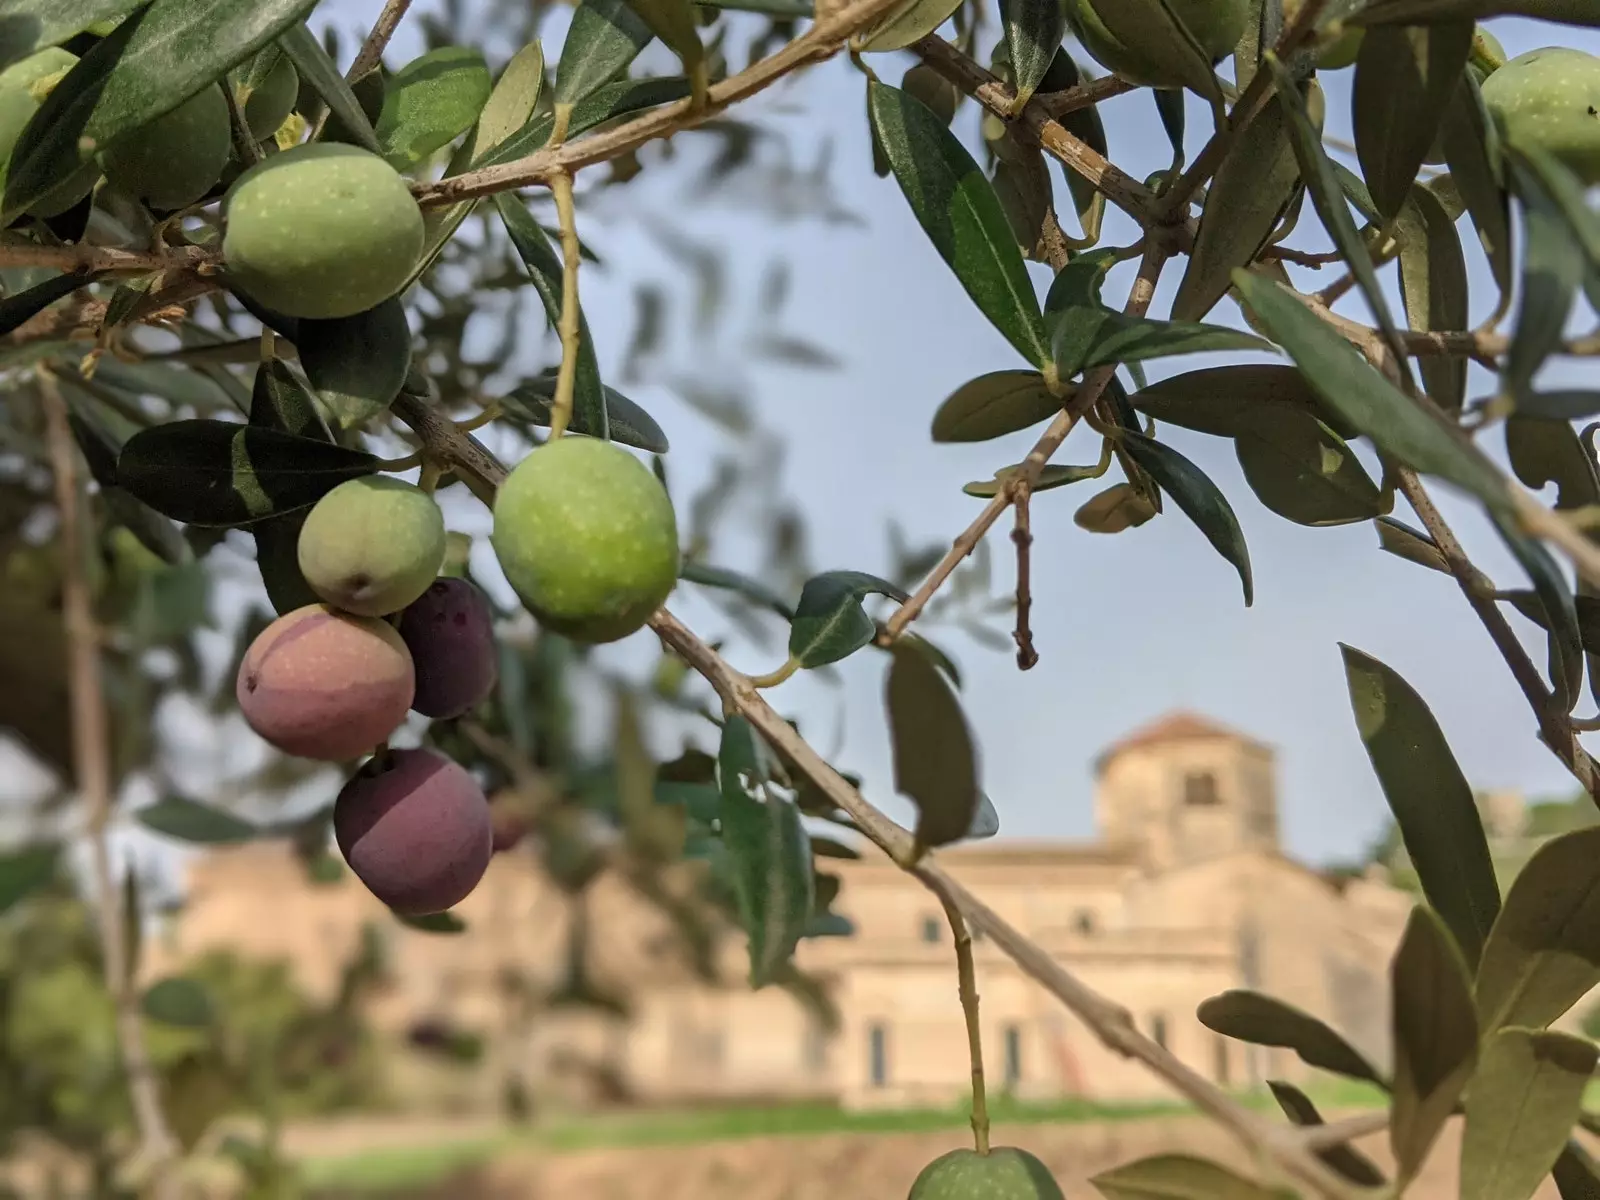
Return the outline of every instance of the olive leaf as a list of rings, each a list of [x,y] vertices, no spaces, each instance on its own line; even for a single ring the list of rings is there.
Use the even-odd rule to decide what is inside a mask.
[[[1318,1157],[1332,1169],[1349,1181],[1363,1187],[1381,1187],[1387,1180],[1371,1159],[1347,1144],[1337,1144],[1317,1151]],[[1294,1124],[1302,1127],[1324,1125],[1325,1121],[1310,1098],[1292,1084],[1276,1080],[1267,1080],[1267,1086],[1283,1111]]]
[[[465,47],[445,46],[432,50],[407,64],[386,81],[383,107],[374,127],[384,158],[399,171],[408,171],[476,125],[493,88],[487,65],[480,52]]]
[[[1381,516],[1375,521],[1381,548],[1394,555],[1430,569],[1449,574],[1450,567],[1442,551],[1434,540],[1425,533],[1389,516]]]
[[[742,716],[731,716],[724,725],[718,754],[719,808],[723,843],[731,860],[738,911],[749,940],[751,986],[759,988],[772,981],[792,956],[814,908],[814,873],[810,846],[797,805],[768,788],[753,729]]]
[[[1127,482],[1114,484],[1098,493],[1078,508],[1074,515],[1074,524],[1090,533],[1115,534],[1146,523],[1158,513],[1158,508],[1146,494]]]
[[[918,811],[915,833],[917,845],[924,848],[947,844],[967,837],[980,810],[980,789],[976,751],[970,730],[956,694],[932,658],[915,642],[897,641],[891,648],[891,661],[885,688],[885,702],[889,718],[896,790],[912,801]]]
[[[12,849],[0,855],[0,915],[5,912],[53,877],[56,872],[59,853],[58,847],[52,844],[40,844]]]
[[[72,272],[60,274],[19,292],[0,298],[0,336],[10,334],[26,321],[75,291],[94,282],[97,276],[89,273]]]
[[[1308,1066],[1387,1087],[1385,1080],[1369,1060],[1333,1029],[1319,1019],[1273,997],[1247,989],[1233,989],[1208,998],[1197,1007],[1196,1016],[1202,1025],[1224,1036],[1253,1044],[1290,1049]]]
[[[1523,1200],[1532,1195],[1565,1149],[1596,1065],[1597,1048],[1594,1042],[1568,1034],[1524,1028],[1501,1028],[1485,1039],[1476,1073],[1466,1095],[1461,1154],[1461,1200]]]
[[[450,911],[431,914],[403,914],[397,912],[393,914],[400,923],[410,928],[421,932],[439,935],[454,935],[466,932],[467,923]]]
[[[1015,95],[1014,108],[1018,110],[1029,100],[1045,77],[1060,47],[1066,31],[1065,9],[1060,0],[1000,0],[1001,18],[1012,70]]]
[[[1061,169],[1067,183],[1082,229],[1083,236],[1091,246],[1099,240],[1105,205],[1105,196],[1080,174],[1062,164]],[[1104,125],[1097,106],[1091,105],[1060,116],[1057,121],[1070,133],[1103,156],[1108,153],[1108,144]],[[1083,80],[1077,65],[1064,49],[1058,49],[1044,86],[1050,91],[1065,90],[1078,86]]]
[[[1596,299],[1596,280],[1600,278],[1600,213],[1587,203],[1585,185],[1569,168],[1542,148],[1530,146],[1512,146],[1510,152],[1517,170],[1524,178],[1523,190],[1535,183],[1567,226],[1576,244],[1582,249],[1587,265],[1591,303]]]
[[[1600,26],[1600,15],[1587,0],[1390,0],[1363,13],[1363,20],[1369,24],[1406,23],[1467,17],[1482,18],[1503,15],[1518,15],[1575,25]]]
[[[59,45],[98,22],[122,16],[132,7],[129,0],[79,0],[67,5],[60,0],[7,0],[4,22],[0,22],[0,71],[42,48]]]
[[[388,409],[402,387],[411,364],[411,334],[404,307],[398,298],[390,298],[372,309],[348,317],[324,320],[301,319],[295,343],[303,372],[326,406],[344,428],[355,428]]]
[[[1069,402],[1075,389],[1069,385],[1059,395],[1051,391],[1043,375],[1033,370],[1003,370],[980,375],[962,385],[942,402],[932,420],[932,439],[939,443],[980,442],[1022,430],[1050,419]]]
[[[1575,1140],[1569,1138],[1552,1169],[1552,1174],[1562,1200],[1593,1200],[1600,1195],[1600,1168],[1584,1147]]]
[[[145,828],[188,843],[206,845],[222,845],[246,842],[261,836],[263,831],[254,825],[219,809],[179,796],[165,797],[136,811],[134,817]]]
[[[1453,183],[1468,210],[1502,298],[1510,296],[1513,267],[1508,194],[1504,185],[1499,132],[1483,101],[1477,80],[1471,71],[1464,71],[1458,81],[1456,91],[1446,111],[1439,135]]]
[[[1500,907],[1499,890],[1473,794],[1427,704],[1396,672],[1374,658],[1340,644],[1355,721],[1426,898],[1447,925],[1468,964],[1475,965]]]
[[[1485,1034],[1506,1026],[1544,1027],[1557,1019],[1600,982],[1600,825],[1568,832],[1541,845],[1517,875],[1485,943],[1474,988],[1480,1024]]]
[[[628,0],[629,5],[661,41],[680,58],[687,73],[692,76],[703,69],[706,51],[698,32],[695,7],[692,0]]]
[[[1600,654],[1600,598],[1578,594],[1573,599],[1581,644],[1586,652]],[[1510,603],[1524,616],[1548,631],[1552,625],[1537,591],[1515,589],[1497,592],[1497,598]]]
[[[1508,522],[1497,521],[1496,526],[1507,546],[1528,574],[1547,618],[1544,623],[1550,631],[1549,664],[1554,699],[1570,711],[1579,698],[1584,668],[1582,637],[1574,596],[1559,565],[1549,550]]]
[[[905,48],[938,29],[960,6],[961,0],[905,0],[893,8],[876,24],[865,31],[859,39],[861,50],[868,52],[886,52]]]
[[[1106,468],[1100,465],[1082,466],[1063,464],[1045,464],[1030,490],[1034,494],[1089,479],[1103,477]],[[996,495],[1017,469],[1013,466],[1000,469],[990,480],[968,482],[962,489],[965,494],[980,498],[988,498]]]
[[[1559,350],[1567,320],[1585,272],[1585,257],[1563,212],[1532,173],[1514,163],[1512,172],[1522,204],[1523,230],[1523,255],[1520,298],[1503,376],[1502,390],[1515,398],[1530,392],[1533,378],[1550,355]]]
[[[120,486],[161,514],[189,524],[221,527],[242,525],[312,505],[329,490],[346,480],[375,472],[379,460],[365,452],[272,430],[206,419],[192,419],[155,426],[135,434],[123,447],[116,470]]]
[[[1162,77],[1179,80],[1216,107],[1222,103],[1222,93],[1208,56],[1174,12],[1167,0],[1087,0],[1088,5],[1114,39],[1130,46],[1138,46],[1140,58]]]
[[[217,0],[201,5],[188,0],[150,0],[89,49],[53,89],[18,136],[11,153],[0,212],[0,222],[7,223],[73,177],[99,148],[108,144],[119,135],[167,114],[302,19],[317,0]]]
[[[1344,438],[1353,438],[1359,432],[1323,404],[1318,393],[1297,367],[1274,364],[1240,364],[1207,368],[1172,376],[1141,389],[1130,397],[1131,406],[1164,424],[1172,424],[1202,433],[1232,438],[1248,432],[1259,415],[1285,409],[1312,415]]]
[[[791,622],[796,615],[793,606],[758,581],[736,572],[702,563],[685,560],[680,569],[680,579],[707,586],[735,592]]]
[[[1309,413],[1290,408],[1258,413],[1248,429],[1237,434],[1234,447],[1245,479],[1262,503],[1273,512],[1299,524],[1314,526],[1347,524],[1380,516],[1390,505],[1341,437]]]
[[[1468,278],[1466,264],[1456,227],[1435,194],[1426,187],[1414,187],[1397,220],[1396,234],[1400,242],[1399,271],[1405,313],[1410,328],[1424,332],[1465,329],[1468,321]],[[1465,392],[1468,368],[1465,358],[1442,355],[1424,356],[1417,365],[1426,391],[1436,404],[1448,411],[1460,410]]]
[[[1233,510],[1218,488],[1199,468],[1171,447],[1138,433],[1124,429],[1119,436],[1121,444],[1129,455],[1178,505],[1207,538],[1222,557],[1234,566],[1240,577],[1246,606],[1253,604],[1253,579],[1247,546]]]
[[[1051,360],[1042,314],[1019,249],[994,190],[968,152],[931,110],[903,91],[873,81],[868,84],[869,117],[900,186],[929,239],[981,311],[1007,340],[1033,365],[1041,368]]]
[[[1363,37],[1356,65],[1352,94],[1352,118],[1357,153],[1363,176],[1379,213],[1388,221],[1396,217],[1409,198],[1414,181],[1435,140],[1471,53],[1474,25],[1470,19],[1408,26],[1386,25],[1369,28]]]
[[[574,105],[616,79],[632,62],[651,39],[651,30],[624,0],[580,0],[574,10],[557,68],[554,100],[556,104]]]
[[[804,586],[792,621],[788,649],[792,658],[804,668],[813,668],[841,660],[870,643],[876,635],[877,627],[862,606],[863,599],[870,594],[881,594],[903,602],[908,595],[893,583],[865,573],[852,571],[831,571],[812,577]]]
[[[278,44],[293,64],[303,85],[318,96],[326,106],[332,120],[337,122],[342,134],[362,148],[381,155],[382,149],[372,123],[351,85],[316,36],[303,24],[297,24],[285,32]]]
[[[1271,335],[1288,352],[1327,405],[1357,431],[1371,438],[1381,450],[1424,474],[1438,475],[1475,495],[1494,511],[1505,511],[1509,506],[1509,494],[1498,472],[1482,452],[1440,416],[1417,405],[1362,358],[1357,351],[1280,284],[1240,270],[1234,280],[1245,303]]]
[[[1171,308],[1173,319],[1194,321],[1203,318],[1232,287],[1232,271],[1250,264],[1264,247],[1300,188],[1300,170],[1281,100],[1275,96],[1264,105],[1236,137],[1208,189],[1191,255]]]
[[[611,440],[657,454],[666,454],[670,448],[668,438],[657,422],[640,406],[612,388],[602,385],[606,401],[607,431]],[[557,379],[554,373],[549,373],[526,380],[501,399],[500,403],[507,415],[541,428],[549,426]],[[574,433],[591,434],[589,428],[576,410],[568,429]]]
[[[1274,348],[1261,337],[1223,326],[1183,321],[1167,321],[1133,316],[1109,309],[1071,308],[1052,317],[1052,343],[1058,373],[1063,379],[1097,366],[1118,365],[1183,354],[1219,352],[1228,350],[1269,351]]]
[[[197,1029],[209,1027],[215,1016],[209,991],[198,980],[180,976],[174,976],[157,981],[144,991],[140,999],[140,1009],[147,1018],[173,1027]]]
[[[1394,1073],[1390,1114],[1390,1138],[1402,1185],[1416,1174],[1446,1119],[1452,1114],[1477,1062],[1478,1033],[1471,995],[1468,968],[1449,930],[1431,909],[1418,905],[1412,912],[1391,964]]]
[[[1289,1193],[1263,1186],[1209,1160],[1182,1154],[1165,1154],[1145,1158],[1118,1166],[1092,1177],[1088,1182],[1108,1200],[1287,1200]]]
[[[563,262],[544,231],[528,210],[524,201],[513,193],[503,192],[494,196],[494,204],[540,298],[552,327],[558,325],[561,313],[563,289]],[[593,340],[585,318],[580,309],[572,420],[581,422],[590,437],[609,438],[609,429],[605,392],[601,382]]]

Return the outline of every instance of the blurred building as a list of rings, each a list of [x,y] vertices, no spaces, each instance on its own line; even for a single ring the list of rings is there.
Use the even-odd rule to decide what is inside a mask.
[[[192,868],[185,905],[151,971],[218,944],[289,960],[308,989],[331,990],[364,936],[383,938],[388,980],[369,1006],[374,1023],[394,1031],[469,1030],[481,1037],[487,1071],[411,1065],[407,1091],[453,1107],[493,1103],[508,1073],[524,1079],[536,1097],[553,1092],[674,1103],[716,1099],[833,1099],[855,1107],[948,1104],[968,1088],[968,1063],[949,932],[938,902],[914,880],[874,854],[830,864],[844,879],[836,910],[854,922],[854,936],[805,941],[796,961],[831,1002],[839,1021],[779,988],[749,991],[738,938],[724,936],[713,953],[724,983],[709,983],[687,963],[674,921],[610,873],[589,891],[580,912],[539,869],[534,855],[499,854],[480,888],[456,910],[470,928],[464,936],[431,935],[399,927],[354,881],[312,885],[286,845],[262,843],[209,855]],[[1382,1066],[1388,1062],[1387,964],[1413,900],[1380,876],[1334,879],[1286,857],[1280,846],[1273,751],[1195,714],[1171,714],[1108,748],[1095,763],[1097,839],[1087,842],[993,840],[941,851],[941,862],[990,906],[1092,986],[1125,1006],[1141,1029],[1205,1076],[1233,1088],[1310,1074],[1293,1052],[1232,1043],[1202,1027],[1194,1013],[1202,999],[1231,988],[1257,988],[1323,1018]],[[1109,1049],[990,943],[975,945],[989,1085],[1025,1098],[1155,1099],[1164,1085]],[[573,956],[572,921],[591,932]]]

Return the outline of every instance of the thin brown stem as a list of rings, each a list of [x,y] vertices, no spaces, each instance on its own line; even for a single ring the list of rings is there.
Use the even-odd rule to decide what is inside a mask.
[[[990,1150],[990,1123],[988,1115],[979,1006],[971,935],[960,910],[948,894],[937,885],[937,881],[924,880],[940,900],[953,936],[957,967],[959,1000],[962,1007],[968,1042],[972,1092],[970,1121],[977,1153],[986,1156]]]
[[[412,0],[387,0],[379,17],[346,74],[347,81],[354,83],[378,67],[387,46],[410,6]]]
[[[241,163],[248,167],[261,161],[261,154],[255,139],[252,135],[236,94],[232,86],[223,80],[222,92],[228,109],[232,142],[235,153]]]
[[[141,272],[194,268],[217,264],[219,256],[216,252],[193,246],[173,247],[160,252],[135,251],[78,243],[59,246],[46,246],[20,242],[0,243],[0,267],[41,267],[97,274],[116,271]],[[93,281],[86,278],[85,284]]]
[[[122,911],[123,894],[113,871],[108,832],[112,814],[112,784],[108,723],[101,679],[99,636],[84,568],[89,552],[76,464],[76,452],[65,401],[53,377],[41,371],[40,383],[60,526],[64,623],[66,628],[75,780],[83,802],[97,899],[96,912],[106,985],[114,1003],[116,1034],[140,1140],[140,1168],[149,1172],[156,1195],[164,1200],[177,1196],[178,1181],[172,1169],[179,1149],[161,1108],[158,1081],[147,1050]]]
[[[550,182],[556,204],[563,257],[562,302],[558,325],[562,353],[551,411],[550,436],[552,440],[565,435],[573,413],[576,375],[580,345],[579,273],[581,258],[576,226],[572,175],[560,172]]]
[[[1019,669],[1027,671],[1038,663],[1039,657],[1034,645],[1030,622],[1031,606],[1031,547],[1033,540],[1031,532],[1030,511],[1031,488],[1023,482],[1016,488],[1013,500],[1015,523],[1011,537],[1016,550],[1016,619],[1013,637],[1017,647],[1016,659]]]

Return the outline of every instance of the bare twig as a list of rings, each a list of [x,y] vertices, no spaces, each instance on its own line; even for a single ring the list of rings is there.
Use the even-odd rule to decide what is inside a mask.
[[[988,1116],[979,1009],[971,935],[959,908],[946,892],[941,890],[937,881],[925,881],[940,901],[952,932],[957,963],[958,993],[966,1028],[970,1061],[972,1096],[970,1119],[977,1153],[984,1156],[990,1152],[990,1122]]]
[[[378,67],[385,49],[410,6],[412,0],[387,0],[378,20],[353,61],[346,75],[347,81],[354,83]]]
[[[108,835],[113,800],[108,725],[101,679],[99,637],[83,567],[89,552],[76,468],[76,453],[64,399],[52,376],[41,372],[41,389],[60,524],[64,621],[67,633],[75,777],[84,804],[97,902],[96,909],[106,985],[114,1003],[116,1032],[140,1139],[140,1166],[150,1172],[157,1195],[165,1200],[177,1196],[177,1180],[172,1170],[179,1149],[161,1108],[157,1079],[145,1044],[143,1022],[133,979],[122,911],[123,893],[113,872]]]
[[[1034,99],[1048,116],[1057,120],[1062,116],[1094,106],[1102,101],[1135,90],[1137,86],[1113,75],[1080,84],[1065,91],[1049,93],[1035,93]]]
[[[133,251],[78,243],[59,246],[46,246],[20,242],[0,242],[0,267],[41,267],[98,274],[110,272],[142,272],[208,268],[218,261],[218,253],[193,246],[174,247],[161,252]]]
[[[1016,616],[1014,636],[1017,647],[1016,659],[1019,669],[1028,670],[1037,664],[1039,657],[1034,645],[1030,623],[1031,602],[1031,544],[1030,505],[1031,489],[1025,482],[1017,487],[1013,499],[1015,523],[1011,537],[1016,549]]]

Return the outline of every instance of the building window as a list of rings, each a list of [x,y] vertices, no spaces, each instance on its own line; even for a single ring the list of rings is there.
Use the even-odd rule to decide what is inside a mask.
[[[823,1073],[827,1067],[829,1036],[821,1021],[813,1019],[808,1021],[803,1037],[802,1056],[804,1068],[813,1074]]]
[[[1096,919],[1093,911],[1085,909],[1077,912],[1074,918],[1074,926],[1078,934],[1085,936],[1092,936],[1096,931]]]
[[[1215,776],[1208,772],[1187,774],[1184,781],[1184,803],[1191,806],[1213,806],[1219,803],[1219,798]]]
[[[1004,1080],[1006,1089],[1014,1089],[1022,1080],[1022,1055],[1021,1032],[1018,1026],[1012,1024],[1004,1027],[1003,1035],[1004,1043]]]
[[[874,1023],[868,1027],[870,1081],[873,1087],[881,1088],[887,1085],[888,1077],[887,1034],[886,1027],[880,1023]]]
[[[1230,1058],[1229,1047],[1227,1038],[1220,1034],[1215,1034],[1213,1053],[1214,1057],[1213,1070],[1215,1082],[1222,1087],[1227,1087],[1230,1082]]]
[[[921,928],[921,939],[924,943],[937,944],[940,940],[940,923],[937,917],[927,916],[922,919]]]
[[[1151,1016],[1151,1038],[1163,1049],[1168,1049],[1167,1033],[1167,1022],[1164,1014],[1156,1013]]]

